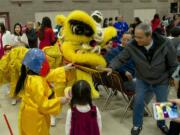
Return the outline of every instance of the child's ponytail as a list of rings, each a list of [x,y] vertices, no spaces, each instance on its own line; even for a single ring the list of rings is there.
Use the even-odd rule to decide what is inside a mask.
[[[27,73],[25,65],[22,65],[21,68],[21,74],[18,81],[16,85],[15,93],[16,97],[18,94],[24,86],[25,78],[26,80]]]

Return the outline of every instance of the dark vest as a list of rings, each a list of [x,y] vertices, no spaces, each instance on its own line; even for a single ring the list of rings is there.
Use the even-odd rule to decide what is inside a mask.
[[[70,131],[70,135],[100,135],[100,134],[97,121],[97,113],[95,105],[94,107],[93,105],[90,111],[85,113],[81,112],[79,112],[75,106],[72,110],[71,127]]]

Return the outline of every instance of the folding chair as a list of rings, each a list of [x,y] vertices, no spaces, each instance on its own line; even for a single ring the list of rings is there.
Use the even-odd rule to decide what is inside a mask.
[[[114,96],[117,91],[117,89],[113,89],[112,86],[113,83],[112,78],[111,76],[107,76],[107,73],[105,72],[101,73],[96,73],[91,76],[93,76],[93,80],[96,86],[97,85],[102,85],[108,95],[107,96],[105,100],[105,103],[103,105],[101,110],[103,111],[106,107],[108,103],[109,103],[111,98]]]
[[[123,87],[118,75],[120,73],[115,72],[114,71],[111,75],[107,76],[107,73],[99,74],[99,79],[101,80],[100,83],[101,84],[105,87],[104,88],[108,94],[106,99],[105,102],[102,107],[102,111],[104,111],[105,110],[112,99],[116,94],[118,91],[121,92],[121,93],[123,97],[126,101],[127,103],[129,100],[129,96],[128,98],[126,94],[124,94],[123,90],[122,86]],[[93,76],[97,78],[97,73],[96,75]],[[97,81],[97,79],[94,80]],[[103,80],[102,78],[103,76]],[[104,80],[106,81],[103,81]]]
[[[110,85],[108,87],[112,88],[110,89],[107,89],[107,91],[109,90],[109,93],[104,104],[102,108],[102,111],[104,111],[107,107],[110,102],[115,94],[118,92],[120,92],[122,95],[124,100],[128,103],[126,107],[125,106],[125,111],[123,112],[122,119],[122,121],[125,116],[127,112],[134,100],[135,96],[135,90],[129,90],[125,88],[123,79],[122,78],[118,72],[114,71],[110,76],[105,76],[107,80]],[[149,109],[146,103],[145,104],[145,109],[152,115],[151,111]],[[105,83],[104,85],[106,85]]]
[[[123,119],[124,119],[127,112],[130,107],[133,103],[135,96],[135,90],[130,90],[125,88],[122,77],[120,75],[118,72],[114,72],[114,76],[113,74],[117,87],[118,85],[122,87],[118,89],[122,94],[125,100],[129,102],[128,103],[127,106],[126,106],[124,111],[122,115],[121,121],[123,121]],[[152,113],[148,107],[148,106],[144,101],[145,107],[145,108],[150,115],[151,117],[152,115]],[[127,97],[128,99],[128,100],[126,99]]]
[[[107,85],[103,80],[103,74],[105,73],[97,72],[95,73],[93,73],[92,76],[92,78],[96,89],[98,86],[98,85],[102,85],[108,94],[108,90]]]
[[[111,99],[114,95],[115,92],[120,92],[123,98],[128,104],[127,111],[128,109],[132,103],[134,98],[135,93],[133,93],[135,92],[131,90],[127,90],[124,86],[123,80],[119,73],[115,71],[114,71],[111,76],[112,90],[113,91],[114,91],[111,96],[109,100],[111,100]]]

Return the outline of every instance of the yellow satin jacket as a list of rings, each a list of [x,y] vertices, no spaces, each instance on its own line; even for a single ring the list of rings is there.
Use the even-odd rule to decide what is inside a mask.
[[[61,108],[60,99],[62,97],[56,97],[56,96],[51,99],[47,98],[51,95],[52,91],[49,85],[49,82],[60,83],[65,83],[66,80],[64,68],[60,67],[51,71],[46,78],[40,77],[42,76],[32,75],[28,75],[25,82],[24,87],[21,106],[20,105],[19,118],[19,127],[20,135],[49,135],[50,123],[50,115],[54,115],[58,114]]]

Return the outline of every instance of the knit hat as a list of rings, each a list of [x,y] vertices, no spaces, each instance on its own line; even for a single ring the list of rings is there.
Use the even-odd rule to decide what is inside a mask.
[[[26,54],[22,63],[24,65],[30,70],[31,70],[36,73],[42,76],[46,76],[49,71],[50,67],[49,68],[49,64],[45,55],[44,52],[39,49],[35,48],[31,49],[26,53]]]

